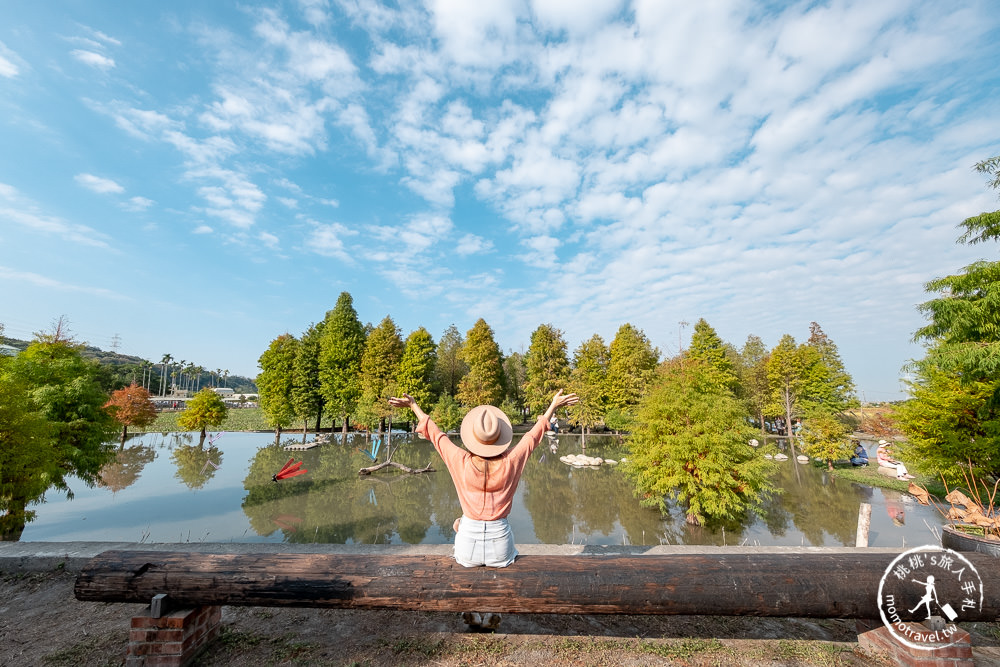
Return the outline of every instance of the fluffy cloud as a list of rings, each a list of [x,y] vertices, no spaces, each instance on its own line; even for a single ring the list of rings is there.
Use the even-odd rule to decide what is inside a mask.
[[[104,194],[122,194],[126,189],[113,180],[85,173],[75,175],[74,180],[82,186],[97,193]]]
[[[71,51],[72,56],[84,64],[104,70],[110,69],[116,66],[114,59],[95,52],[79,49]]]

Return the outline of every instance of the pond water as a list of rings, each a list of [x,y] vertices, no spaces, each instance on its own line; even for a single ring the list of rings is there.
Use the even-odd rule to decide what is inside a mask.
[[[256,542],[407,544],[452,542],[452,522],[462,514],[454,488],[439,456],[428,442],[407,434],[393,433],[394,460],[416,469],[430,463],[437,472],[409,476],[391,468],[360,478],[358,470],[372,463],[358,448],[368,448],[366,439],[358,434],[304,451],[289,452],[273,445],[273,433],[216,433],[199,448],[197,433],[145,434],[129,440],[115,462],[103,469],[101,484],[92,488],[69,478],[73,499],[52,489],[22,533],[21,541]],[[630,484],[614,466],[576,469],[559,461],[561,455],[580,453],[618,460],[626,453],[615,437],[589,435],[583,451],[579,435],[567,434],[541,444],[527,466],[516,495],[510,519],[518,543],[656,545],[661,544],[854,546],[859,504],[872,504],[871,546],[904,547],[937,542],[930,527],[940,528],[944,520],[934,508],[921,506],[908,495],[835,479],[819,467],[787,461],[778,464],[776,483],[785,492],[768,503],[764,517],[750,516],[742,523],[704,527],[689,527],[677,507],[667,517],[638,505]],[[292,456],[309,473],[276,483],[270,479]]]

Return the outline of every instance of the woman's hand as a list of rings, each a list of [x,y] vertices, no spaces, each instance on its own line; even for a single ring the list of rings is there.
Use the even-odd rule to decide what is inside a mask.
[[[407,408],[411,410],[417,418],[418,421],[424,419],[427,415],[420,408],[413,397],[405,393],[400,397],[391,397],[387,400],[391,406],[395,408]]]
[[[399,397],[391,397],[387,400],[392,407],[401,408],[411,408],[417,405],[412,396],[404,393],[401,398]]]
[[[559,390],[554,397],[549,407],[544,415],[546,421],[550,420],[557,409],[564,407],[568,407],[576,404],[580,401],[578,397],[575,393],[563,395],[562,390]]]

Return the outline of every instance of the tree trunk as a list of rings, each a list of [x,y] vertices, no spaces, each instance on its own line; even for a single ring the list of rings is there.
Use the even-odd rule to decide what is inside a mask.
[[[280,444],[281,427],[277,426],[275,430],[275,443],[274,443],[276,446]]]
[[[123,429],[122,431],[120,444],[123,448],[126,441],[127,435],[127,424],[123,424]]]
[[[304,444],[306,443],[307,433],[307,419],[303,417],[302,439],[302,443]]]
[[[342,427],[342,432],[344,437],[344,441],[346,444],[347,433],[348,435],[348,429],[349,415],[344,415],[344,419]]]
[[[321,407],[318,411],[316,418],[316,423],[315,430],[318,434],[321,428],[322,410]]]

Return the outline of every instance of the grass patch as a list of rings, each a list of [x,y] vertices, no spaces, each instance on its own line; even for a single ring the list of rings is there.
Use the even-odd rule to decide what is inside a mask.
[[[230,658],[241,655],[252,655],[257,663],[264,665],[293,664],[316,664],[317,654],[321,647],[317,644],[300,641],[295,634],[287,634],[276,637],[269,637],[253,632],[240,631],[223,627],[218,638],[209,647],[205,655],[210,656],[222,665]]]
[[[55,651],[42,657],[41,661],[44,665],[54,667],[77,667],[81,665],[94,665],[100,667],[121,665],[120,655],[124,654],[125,646],[123,642],[120,647],[116,646],[112,647],[115,642],[107,637],[92,636],[67,648]]]
[[[639,643],[636,648],[642,653],[646,653],[668,658],[686,659],[699,655],[723,651],[725,647],[718,639],[690,638],[685,639],[655,642],[644,641]]]
[[[855,467],[849,464],[835,464],[832,476],[870,486],[895,490],[902,492],[907,492],[911,480],[901,480],[879,473],[877,464],[873,463],[866,467]],[[947,492],[940,481],[923,475],[917,475],[913,482],[925,488],[930,494],[942,499]]]
[[[395,655],[419,655],[427,658],[431,658],[442,655],[445,646],[445,641],[441,639],[434,640],[422,637],[406,637],[395,642],[388,646]]]

